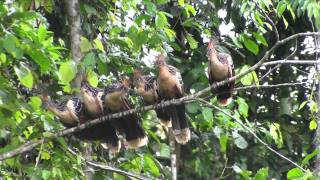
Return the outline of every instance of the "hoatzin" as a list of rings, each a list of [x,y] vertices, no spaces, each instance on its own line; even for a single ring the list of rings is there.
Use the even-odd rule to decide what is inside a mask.
[[[166,64],[165,60],[165,56],[162,54],[158,56],[157,55],[155,64],[158,68],[157,84],[158,88],[159,95],[162,100],[166,100],[175,99],[183,97],[184,90],[183,89],[183,82],[180,73],[178,69],[172,66]],[[179,105],[174,105],[164,108],[164,110],[170,118],[172,126],[176,141],[181,144],[187,143],[190,139],[190,133],[185,112],[185,104],[181,104]]]
[[[212,38],[208,44],[207,54],[209,61],[208,73],[210,85],[214,84],[213,83],[221,81],[227,78],[229,78],[235,75],[234,68],[234,66],[232,58],[229,54],[223,53],[217,53],[216,48],[215,50],[216,43]],[[212,90],[212,93],[217,94],[217,99],[219,103],[220,104],[224,106],[228,105],[231,101],[231,96],[235,83],[235,81],[231,81],[231,82],[225,85],[221,86],[214,90]]]
[[[126,116],[114,119],[111,120],[112,125],[120,132],[125,134],[125,137],[128,144],[128,148],[133,149],[146,145],[148,143],[148,139],[144,130],[141,125],[140,117],[136,114],[131,114]],[[103,98],[105,111],[109,113],[115,113],[132,109],[133,105],[129,102],[128,95],[128,91],[129,83],[126,79],[121,83],[115,83],[107,86],[104,91]]]
[[[158,89],[156,79],[156,77],[151,75],[142,75],[140,71],[135,69],[134,73],[133,82],[136,89],[137,94],[142,97],[146,105],[151,105],[161,101],[161,100],[158,95]],[[171,127],[171,123],[170,118],[164,111],[163,109],[155,109],[158,118],[164,126],[169,127]]]
[[[90,86],[86,79],[84,78],[81,83],[81,93],[83,98],[85,111],[88,117],[91,119],[97,118],[105,115],[103,107],[102,96],[104,92],[100,89]],[[105,121],[101,124],[98,124],[88,128],[91,132],[92,136],[96,137],[97,138],[105,140],[105,144],[102,144],[103,147],[109,149],[111,153],[116,153],[120,151],[121,145],[116,133],[116,129],[112,126],[110,121]]]
[[[83,117],[83,103],[77,98],[72,98],[67,100],[67,102],[57,103],[50,102],[48,97],[46,94],[42,96],[42,100],[45,107],[59,118],[64,125],[69,126],[74,126],[78,124],[81,120]]]

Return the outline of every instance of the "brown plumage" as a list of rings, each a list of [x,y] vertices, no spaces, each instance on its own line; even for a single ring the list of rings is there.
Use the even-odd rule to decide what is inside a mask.
[[[84,103],[84,107],[86,114],[90,119],[94,119],[105,115],[103,108],[103,104],[102,100],[103,90],[90,86],[88,82],[84,79],[83,79],[81,83],[81,94],[83,98]],[[109,149],[111,153],[116,153],[120,152],[121,144],[117,136],[115,128],[112,126],[110,121],[105,121],[105,122],[93,126],[89,128],[88,129],[87,131],[92,138],[97,139],[104,140],[105,144],[104,143],[103,147]]]
[[[161,53],[156,59],[155,63],[158,68],[158,72],[157,81],[158,91],[160,98],[164,100],[168,100],[175,99],[183,97],[183,82],[180,73],[178,69],[172,66],[166,64],[165,60],[165,56]],[[164,110],[170,118],[172,126],[176,141],[181,144],[187,143],[190,139],[190,130],[189,130],[186,116],[185,111],[185,104],[181,104],[179,105],[174,105],[164,108]]]
[[[42,97],[42,101],[45,107],[55,115],[59,118],[62,123],[70,125],[74,125],[78,124],[83,116],[83,103],[77,98],[73,98],[69,99],[65,102],[58,103],[54,103],[49,101],[49,98],[45,93]]]
[[[235,75],[233,62],[232,58],[229,54],[223,53],[217,53],[215,49],[216,44],[213,39],[209,41],[208,47],[207,54],[209,62],[208,72],[210,85],[214,84],[213,83],[221,81],[227,78],[229,78]],[[234,87],[235,81],[231,81],[231,82],[225,85],[221,86],[216,89],[212,91],[212,93],[217,94],[217,99],[219,103],[220,104],[224,106],[229,104],[229,103],[231,99],[232,91]]]
[[[131,114],[126,116],[119,118],[111,120],[112,125],[120,132],[124,133],[129,148],[134,149],[146,145],[148,141],[148,139],[144,130],[141,125],[140,117],[136,114]],[[105,111],[109,113],[115,113],[132,109],[133,105],[129,101],[127,92],[128,90],[128,82],[124,80],[122,83],[115,83],[107,86],[104,91],[103,98]]]
[[[135,70],[133,79],[134,81],[134,85],[136,89],[137,94],[142,97],[146,105],[151,105],[161,101],[157,91],[158,91],[156,77],[151,75],[142,75],[140,71],[139,70]],[[163,125],[167,127],[171,127],[171,123],[170,118],[164,111],[164,110],[160,108],[155,110],[158,118]]]

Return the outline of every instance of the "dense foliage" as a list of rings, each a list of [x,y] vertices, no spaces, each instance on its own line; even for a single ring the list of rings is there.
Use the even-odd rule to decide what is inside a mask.
[[[118,1],[98,0],[80,0],[81,23],[82,27],[81,51],[84,55],[80,64],[76,64],[70,57],[69,29],[64,2],[57,0],[0,0],[0,148],[0,154],[13,150],[23,143],[43,137],[49,137],[56,131],[64,128],[59,121],[42,107],[40,92],[48,89],[53,99],[64,99],[79,91],[72,88],[71,83],[78,71],[83,70],[87,73],[91,85],[101,87],[115,80],[124,74],[130,76],[135,68],[143,68],[145,73],[154,72],[153,63],[155,52],[166,51],[170,57],[169,63],[174,65],[181,70],[187,94],[196,92],[208,86],[206,71],[208,64],[206,53],[206,43],[209,37],[217,37],[221,43],[217,51],[231,53],[235,64],[237,74],[244,71],[256,63],[277,40],[277,33],[281,39],[300,32],[314,31],[320,27],[320,4],[315,0],[226,0],[173,1],[167,0],[122,0]],[[260,78],[272,68],[268,66],[257,70],[236,81],[236,87],[308,81],[303,86],[268,89],[252,89],[236,92],[230,105],[222,108],[241,120],[272,147],[307,169],[311,169],[311,158],[320,152],[312,148],[312,133],[317,127],[315,114],[318,110],[313,91],[315,85],[316,73],[314,68],[306,65],[283,65],[278,67],[265,77]],[[192,139],[188,144],[176,147],[179,151],[179,170],[178,177],[182,179],[209,179],[213,176],[217,178],[246,179],[286,178],[290,179],[313,176],[311,171],[306,173],[271,152],[231,118],[223,113],[203,106],[198,102],[193,102],[187,105],[187,111],[192,133]],[[50,179],[67,179],[84,176],[85,172],[82,148],[91,144],[77,140],[70,136],[54,139],[28,152],[0,162],[0,175],[4,177],[24,177]],[[117,156],[110,155],[96,142],[92,143],[93,153],[91,159],[148,177],[166,179],[170,178],[170,148],[167,136],[168,131],[160,126],[153,111],[142,113],[144,127],[149,135],[149,145],[136,151],[123,149]],[[276,49],[268,61],[284,59],[315,59],[313,37],[303,38],[289,42]],[[117,179],[124,179],[122,175],[102,170],[95,170],[94,177],[113,177]],[[132,97],[137,107],[144,105],[134,93]],[[216,105],[216,98],[209,94],[205,99]],[[67,148],[73,148],[77,153],[76,157]]]

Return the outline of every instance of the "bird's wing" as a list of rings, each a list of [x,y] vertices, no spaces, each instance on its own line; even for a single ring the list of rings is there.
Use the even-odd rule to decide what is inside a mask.
[[[145,91],[148,91],[153,89],[154,88],[154,84],[156,80],[156,77],[151,75],[145,75],[147,76],[143,76],[143,77],[145,81]]]
[[[168,64],[168,69],[170,74],[171,74],[177,78],[179,82],[179,85],[176,86],[181,86],[176,88],[181,89],[181,92],[179,93],[183,94],[184,90],[183,89],[183,82],[182,77],[180,72],[176,67],[169,65]]]

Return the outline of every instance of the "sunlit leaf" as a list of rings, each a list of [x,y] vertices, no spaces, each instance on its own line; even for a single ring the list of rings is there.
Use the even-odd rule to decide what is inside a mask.
[[[265,46],[268,47],[268,44],[265,38],[260,34],[256,32],[253,33],[253,34],[257,41],[258,41]]]
[[[280,1],[277,6],[277,13],[278,17],[281,17],[287,6],[285,2],[284,1]]]
[[[105,52],[102,42],[101,43],[100,38],[99,40],[98,38],[94,40],[95,46],[95,47],[103,52]]]
[[[320,153],[320,149],[318,149],[314,150],[311,154],[306,155],[301,164],[301,166],[304,166],[308,164],[311,159]]]
[[[80,48],[82,53],[84,53],[90,51],[92,48],[92,46],[88,39],[84,37],[81,37],[81,41]]]
[[[98,83],[98,77],[96,73],[94,71],[90,70],[87,74],[87,79],[90,85],[94,87],[97,87]]]
[[[314,130],[317,129],[317,123],[314,119],[312,120],[311,120],[309,124],[309,128],[310,130]]]
[[[228,136],[223,134],[221,136],[220,134],[219,140],[220,146],[220,150],[222,153],[226,153],[227,149]]]
[[[77,72],[77,70],[75,62],[71,61],[69,61],[62,63],[60,66],[59,71],[60,79],[63,84],[67,84],[74,79],[75,76]]]
[[[193,37],[191,34],[187,34],[187,36],[186,37],[191,49],[196,49],[198,47],[198,43]]]
[[[21,63],[19,67],[15,66],[14,65],[14,70],[16,74],[17,75],[19,80],[24,86],[28,88],[32,88],[33,86],[34,79],[32,74],[28,67],[26,65],[22,64]]]
[[[158,12],[155,19],[155,23],[156,27],[160,29],[166,27],[168,24],[167,18],[164,12]]]
[[[300,169],[298,168],[294,168],[290,170],[287,174],[287,179],[292,180],[297,179],[301,179],[304,175],[303,171]]]
[[[259,53],[259,47],[253,40],[249,39],[245,39],[244,44],[247,49],[251,52],[256,55]]]
[[[263,168],[259,169],[255,176],[254,176],[252,180],[266,180],[268,176],[268,168]]]

